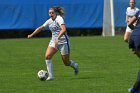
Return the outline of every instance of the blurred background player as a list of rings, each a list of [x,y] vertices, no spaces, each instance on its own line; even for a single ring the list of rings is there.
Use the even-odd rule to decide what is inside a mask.
[[[139,11],[139,9],[135,7],[135,3],[136,5],[135,0],[130,0],[129,5],[131,6],[127,8],[126,13],[126,23],[128,23],[131,18]],[[129,41],[129,38],[133,30],[131,30],[127,25],[126,30],[124,36],[124,41],[127,42]],[[134,22],[134,26],[136,23],[137,22]]]
[[[55,53],[59,50],[60,51],[63,63],[67,66],[71,66],[74,70],[75,74],[78,74],[78,64],[71,60],[70,60],[69,56],[70,58],[70,48],[68,36],[67,34],[65,25],[63,17],[64,15],[64,9],[60,7],[54,7],[50,8],[48,12],[50,17],[50,19],[49,19],[41,26],[36,29],[32,34],[28,35],[28,38],[31,38],[42,30],[47,26],[49,26],[50,31],[51,29],[52,35],[52,39],[51,39],[47,49],[46,50],[45,59],[46,59],[45,61],[46,63],[49,76],[48,76],[47,80],[52,80],[54,78],[53,75],[53,69],[52,58]]]
[[[130,37],[129,42],[129,49],[130,47],[133,51],[135,55],[136,54],[139,59],[140,57],[140,11],[138,11],[131,19],[128,23],[128,25],[133,31]],[[136,82],[135,82],[134,86],[129,89],[129,92],[132,93],[140,93],[140,70],[139,70]],[[137,21],[136,25],[134,25],[135,21]]]

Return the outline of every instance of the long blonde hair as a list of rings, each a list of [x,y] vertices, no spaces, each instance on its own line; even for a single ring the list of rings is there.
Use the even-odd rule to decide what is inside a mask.
[[[56,13],[57,14],[58,14],[63,17],[64,17],[64,8],[60,7],[53,7],[49,9],[53,9]]]

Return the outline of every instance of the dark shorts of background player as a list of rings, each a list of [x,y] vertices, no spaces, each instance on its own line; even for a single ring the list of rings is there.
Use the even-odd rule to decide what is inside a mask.
[[[136,50],[140,50],[140,35],[131,35],[129,41],[129,48],[133,50],[133,51]]]

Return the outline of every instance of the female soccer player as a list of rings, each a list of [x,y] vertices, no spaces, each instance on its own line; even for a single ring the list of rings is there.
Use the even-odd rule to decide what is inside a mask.
[[[49,76],[48,76],[47,80],[52,80],[54,78],[53,75],[53,69],[52,58],[55,53],[59,50],[61,54],[62,60],[65,65],[68,66],[72,67],[74,70],[75,74],[78,74],[78,64],[76,63],[74,63],[74,61],[69,59],[70,55],[70,49],[68,36],[67,34],[65,25],[63,17],[64,15],[64,9],[60,7],[53,7],[49,9],[48,13],[50,17],[50,19],[49,19],[41,26],[36,29],[32,34],[28,35],[28,38],[31,38],[42,30],[47,26],[49,26],[50,31],[51,29],[52,35],[52,39],[51,39],[47,49],[46,48],[45,61],[46,63]]]
[[[135,7],[135,0],[130,0],[129,5],[131,6],[127,8],[126,13],[126,23],[128,23],[130,19],[134,16],[139,9]],[[130,36],[132,32],[132,31],[127,25],[126,30],[126,31],[124,35],[124,41],[127,42],[128,42]],[[134,24],[135,26],[135,23]]]
[[[128,23],[128,25],[133,31],[130,37],[129,42],[129,48],[130,48],[134,51],[134,55],[135,53],[139,59],[140,57],[140,9],[131,19]],[[138,73],[137,79],[133,87],[129,89],[129,92],[132,93],[140,93],[140,70]],[[137,20],[136,26],[134,26],[134,22]]]

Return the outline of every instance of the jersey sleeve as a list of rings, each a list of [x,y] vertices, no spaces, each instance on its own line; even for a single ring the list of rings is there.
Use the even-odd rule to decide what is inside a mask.
[[[140,9],[136,8],[136,12],[140,11],[138,10]]]
[[[50,19],[48,19],[43,25],[44,27],[48,26],[48,25],[50,21]]]
[[[128,9],[130,8],[127,8],[126,11],[126,15],[128,15]]]
[[[65,24],[64,20],[60,15],[57,21],[59,25],[60,26],[64,24]]]
[[[137,18],[138,18],[140,11],[137,11],[135,15],[133,15]]]

